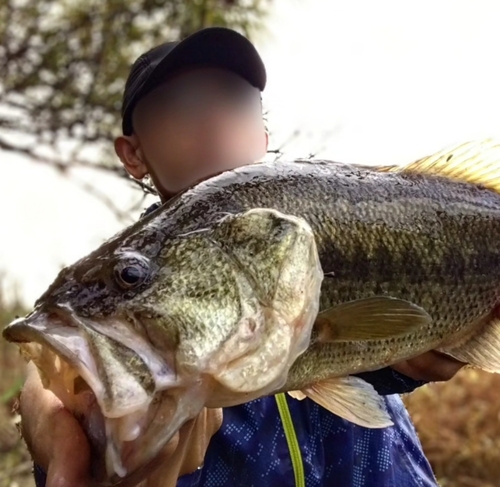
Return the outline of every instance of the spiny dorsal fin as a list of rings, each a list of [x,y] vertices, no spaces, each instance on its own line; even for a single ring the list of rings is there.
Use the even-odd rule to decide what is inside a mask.
[[[441,176],[463,182],[481,185],[500,194],[500,139],[487,139],[471,141],[445,149],[404,166],[381,166],[374,169],[379,172],[394,172],[428,174]]]

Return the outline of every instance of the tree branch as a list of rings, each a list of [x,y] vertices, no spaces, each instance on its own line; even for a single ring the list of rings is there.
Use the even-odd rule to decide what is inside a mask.
[[[71,158],[70,162],[66,162],[38,154],[28,147],[21,147],[10,144],[0,137],[0,149],[20,154],[25,156],[36,162],[42,163],[58,171],[63,174],[74,168],[84,168],[102,171],[113,174],[125,179],[135,185],[143,191],[151,194],[156,195],[157,191],[151,186],[143,182],[130,177],[124,168],[117,166],[95,163],[75,158]]]
[[[0,150],[22,155],[31,160],[48,166],[67,176],[72,168],[85,168],[103,171],[126,179],[145,193],[157,194],[149,183],[132,179],[120,164],[105,164],[111,158],[104,156],[96,162],[87,159],[83,148],[95,148],[104,154],[100,149],[102,143],[110,145],[120,121],[120,110],[123,89],[132,63],[136,57],[162,41],[188,35],[202,27],[213,25],[227,26],[251,35],[262,29],[271,0],[201,0],[193,3],[180,0],[101,0],[90,10],[85,4],[55,0],[41,0],[37,2],[10,0],[0,1],[0,65],[3,69],[0,84]],[[125,216],[108,198],[86,183],[78,182],[80,186],[102,201],[122,220]],[[72,144],[70,150],[58,150],[68,143]]]
[[[133,222],[133,218],[131,216],[129,212],[121,210],[120,208],[116,206],[112,199],[107,195],[99,190],[93,185],[81,180],[77,178],[72,178],[71,181],[85,191],[99,200],[112,212],[119,222],[126,224],[129,224]]]

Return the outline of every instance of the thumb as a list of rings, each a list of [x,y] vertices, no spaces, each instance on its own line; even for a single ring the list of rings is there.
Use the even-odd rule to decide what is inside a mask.
[[[82,428],[73,415],[67,409],[61,409],[54,414],[51,422],[53,426],[52,437],[52,449],[48,466],[46,487],[89,487],[91,482],[89,474],[90,464],[90,446]]]

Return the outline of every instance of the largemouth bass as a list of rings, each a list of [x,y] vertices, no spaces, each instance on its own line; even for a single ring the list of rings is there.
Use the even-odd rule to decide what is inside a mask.
[[[303,161],[257,164],[233,170],[196,185],[113,238],[85,258],[62,270],[48,290],[37,301],[33,312],[7,326],[2,335],[19,346],[26,358],[35,362],[44,381],[80,419],[94,448],[93,476],[104,484],[117,484],[145,466],[187,420],[196,416],[203,407],[226,407],[285,390],[298,400],[307,396],[334,413],[366,427],[384,427],[392,424],[380,398],[369,384],[351,374],[381,368],[435,348],[483,370],[500,371],[500,183],[500,143],[483,141],[449,149],[404,167],[363,167],[324,161]]]

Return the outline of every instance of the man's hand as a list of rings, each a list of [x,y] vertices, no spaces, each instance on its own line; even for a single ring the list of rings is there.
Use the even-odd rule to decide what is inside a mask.
[[[46,487],[90,487],[92,484],[89,473],[90,461],[90,447],[85,434],[78,422],[53,393],[43,388],[37,369],[33,364],[28,363],[28,375],[20,399],[20,411],[22,419],[22,433],[34,461],[48,473]],[[222,409],[204,409],[198,417],[186,423],[179,432],[164,448],[154,463],[160,466],[149,479],[139,485],[150,487],[175,487],[178,476],[192,472],[202,464],[210,439],[222,425]]]
[[[400,362],[392,366],[396,371],[409,377],[416,380],[420,380],[428,382],[441,381],[446,381],[452,378],[466,364],[444,354],[434,351],[430,351],[412,359]]]
[[[28,376],[21,394],[20,406],[22,433],[34,461],[47,472],[47,487],[87,487],[89,483],[90,448],[84,432],[75,418],[69,411],[65,409],[59,399],[51,392],[44,389],[35,366],[30,362],[28,366]]]
[[[429,382],[444,381],[451,379],[465,364],[441,353],[435,351],[431,351],[408,360],[386,367],[373,371],[354,374],[371,384],[380,395],[403,394],[409,393]]]

